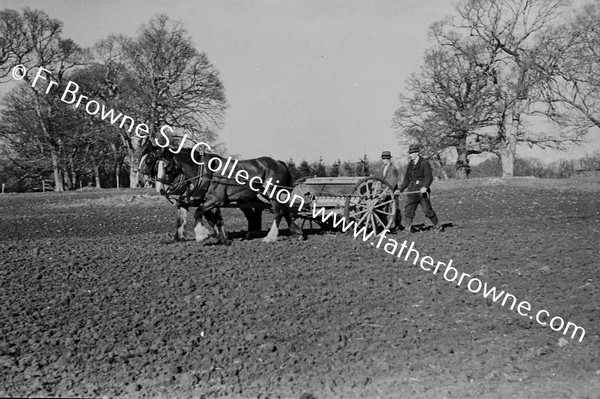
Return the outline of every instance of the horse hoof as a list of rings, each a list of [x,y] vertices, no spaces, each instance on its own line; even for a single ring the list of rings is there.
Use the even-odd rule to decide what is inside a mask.
[[[230,246],[232,244],[231,240],[226,240],[219,243],[223,245]]]
[[[201,243],[205,241],[209,238],[211,237],[207,235],[208,236],[196,236],[195,239],[196,242]]]
[[[246,233],[243,239],[244,240],[252,240],[260,236],[260,232],[252,231],[250,231]]]
[[[276,239],[271,238],[269,237],[265,237],[262,241],[262,242],[269,243],[276,242]]]

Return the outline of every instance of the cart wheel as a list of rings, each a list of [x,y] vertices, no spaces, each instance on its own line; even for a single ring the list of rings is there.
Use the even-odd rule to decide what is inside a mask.
[[[353,192],[346,198],[345,213],[345,217],[354,222],[360,226],[366,226],[368,230],[373,231],[376,233],[385,229],[389,229],[393,224],[395,219],[396,213],[395,199],[392,188],[388,183],[381,179],[373,177],[368,177],[359,181],[354,188]]]

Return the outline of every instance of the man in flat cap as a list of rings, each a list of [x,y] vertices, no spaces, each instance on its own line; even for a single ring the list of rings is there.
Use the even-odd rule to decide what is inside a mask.
[[[409,192],[416,192],[418,193],[407,194],[407,200],[405,208],[406,221],[404,226],[412,232],[412,224],[417,206],[420,204],[426,216],[432,221],[434,230],[438,232],[442,230],[437,216],[431,205],[429,196],[430,192],[430,186],[433,181],[432,169],[429,161],[420,156],[420,147],[415,144],[409,145],[409,156],[410,160],[402,183],[398,191],[403,192],[407,187]]]
[[[383,167],[380,172],[377,176],[388,183],[392,187],[393,192],[397,191],[398,187],[399,173],[398,169],[391,163],[391,155],[390,151],[383,151],[381,157],[383,163]],[[399,203],[394,196],[395,201],[396,211],[396,215],[395,222],[393,226],[391,232],[396,231],[402,228],[401,223],[402,218]]]

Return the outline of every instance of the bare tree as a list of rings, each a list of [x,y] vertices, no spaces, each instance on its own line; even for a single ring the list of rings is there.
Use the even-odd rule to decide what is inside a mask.
[[[93,66],[89,71],[92,89],[96,96],[104,101],[108,107],[132,115],[143,115],[139,108],[140,104],[138,94],[140,90],[137,86],[139,82],[133,77],[129,55],[126,48],[131,46],[132,39],[121,35],[110,34],[107,38],[101,40],[93,46],[92,51],[94,61]],[[120,139],[118,141],[110,140],[104,144],[109,144],[109,150],[103,149],[104,153],[111,151],[114,163],[114,171],[117,183],[119,185],[119,177],[122,166],[127,162],[129,166],[129,183],[131,188],[137,187],[138,179],[137,172],[139,143],[140,139],[126,127],[120,129],[109,127],[106,131],[111,132]]]
[[[565,144],[579,141],[579,135],[571,136],[562,131],[559,137],[548,135],[532,135],[524,128],[523,117],[532,111],[536,103],[542,101],[541,90],[546,75],[545,71],[550,62],[547,50],[541,46],[540,38],[559,18],[567,2],[560,0],[464,0],[456,6],[459,18],[450,18],[436,26],[435,34],[439,43],[459,51],[469,52],[460,46],[456,39],[457,34],[479,39],[495,59],[494,68],[497,88],[500,94],[498,104],[501,108],[501,118],[497,124],[496,138],[497,144],[496,151],[502,160],[502,177],[513,177],[514,161],[518,142],[526,142],[532,145],[560,148]]]
[[[103,61],[109,75],[125,66],[127,72],[117,81],[118,101],[128,113],[147,123],[150,137],[155,137],[164,142],[163,136],[158,136],[163,128],[163,134],[172,137],[185,137],[209,143],[216,142],[216,129],[221,127],[223,115],[227,105],[223,86],[216,68],[211,64],[206,55],[196,50],[187,31],[180,23],[174,22],[164,15],[159,15],[141,27],[135,39],[115,38],[111,41],[101,43],[98,49],[104,56]],[[130,134],[124,137],[128,147],[127,160],[130,164],[130,178],[133,182],[139,156],[140,139]]]
[[[80,123],[80,131],[77,142],[72,144],[84,155],[80,158],[80,162],[90,162],[98,189],[100,184],[98,170],[101,165],[106,167],[108,162],[107,158],[111,158],[112,165],[107,168],[113,170],[117,186],[119,186],[119,178],[127,153],[132,147],[131,138],[126,129],[110,124],[94,115],[90,115],[84,109],[77,109]],[[110,65],[94,63],[78,70],[69,76],[80,86],[81,91],[92,98],[102,101],[107,109],[114,108],[119,109],[121,105],[119,101],[120,96],[115,82],[127,75],[125,71],[121,70],[122,75],[113,72]],[[137,184],[137,179],[133,179],[133,186]]]
[[[24,176],[36,176],[40,178],[44,178],[55,170],[56,163],[60,164],[60,171],[61,181],[69,186],[73,186],[76,179],[74,173],[74,157],[76,153],[72,144],[78,138],[76,133],[77,123],[73,110],[49,100],[42,103],[46,107],[51,107],[52,113],[48,114],[46,122],[50,125],[52,133],[51,139],[40,133],[40,123],[37,111],[38,105],[34,93],[27,84],[21,84],[8,93],[2,100],[2,109],[0,113],[0,137],[6,144],[6,150],[1,155],[15,165],[21,170]]]
[[[205,55],[196,50],[188,33],[182,26],[161,15],[142,26],[136,38],[112,35],[101,41],[90,51],[82,49],[73,42],[62,38],[62,23],[37,10],[24,9],[22,13],[11,10],[0,11],[0,82],[15,79],[23,81],[21,88],[31,95],[19,91],[8,100],[16,107],[20,107],[24,97],[31,101],[33,126],[25,125],[25,120],[12,117],[3,121],[5,126],[12,125],[0,134],[20,150],[10,154],[26,155],[33,136],[39,141],[51,162],[57,192],[64,190],[64,183],[74,186],[78,176],[91,167],[98,186],[100,167],[112,161],[117,182],[122,165],[129,165],[130,187],[136,187],[140,138],[132,128],[133,124],[122,123],[117,127],[86,113],[83,107],[75,109],[69,107],[55,94],[63,91],[69,80],[76,82],[85,96],[96,101],[108,110],[114,109],[115,115],[124,114],[148,126],[148,135],[164,142],[166,136],[173,142],[176,137],[202,141],[219,146],[216,131],[221,125],[226,104],[224,90],[217,71]],[[18,64],[17,76],[13,73]]]
[[[33,93],[22,84],[8,93],[2,100],[1,104],[0,133],[3,144],[2,156],[9,160],[26,174],[42,178],[47,173],[52,170],[51,163],[47,162],[49,149],[45,140],[37,133],[39,129],[33,102]]]
[[[495,125],[500,114],[498,108],[498,92],[495,82],[495,71],[492,66],[495,61],[494,57],[486,52],[484,47],[472,40],[468,42],[455,36],[455,43],[462,51],[447,47],[438,46],[427,51],[420,73],[412,75],[407,82],[406,94],[400,96],[401,105],[395,113],[393,124],[398,131],[398,136],[403,143],[418,142],[440,169],[442,165],[441,153],[448,147],[456,147],[457,153],[456,169],[458,178],[466,178],[469,172],[468,156],[474,153],[480,153],[491,148],[468,145],[469,138],[482,128]]]
[[[61,133],[57,130],[54,117],[61,105],[53,98],[48,96],[45,92],[49,83],[53,82],[61,86],[65,80],[67,72],[84,63],[85,53],[71,40],[62,38],[62,23],[56,19],[52,19],[42,11],[25,8],[21,14],[13,10],[5,10],[0,13],[0,45],[2,49],[0,71],[0,79],[5,81],[10,79],[9,75],[16,65],[23,65],[25,68],[22,79],[33,95],[32,101],[35,113],[34,119],[41,134],[42,140],[49,146],[56,191],[64,191],[63,183],[65,166],[61,164],[61,157],[65,152],[64,141]]]
[[[573,128],[577,131],[584,132],[593,126],[600,127],[600,6],[596,3],[590,3],[579,9],[575,15],[567,21],[551,30],[543,39],[544,46],[552,56],[552,63],[546,71],[548,79],[546,88],[547,104],[546,114],[559,123]]]

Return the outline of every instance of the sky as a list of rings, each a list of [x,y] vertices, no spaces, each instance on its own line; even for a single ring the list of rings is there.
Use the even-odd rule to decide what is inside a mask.
[[[326,163],[342,160],[359,160],[365,153],[370,160],[378,159],[383,150],[389,150],[396,159],[406,159],[406,147],[400,146],[391,120],[399,104],[398,97],[411,73],[418,71],[426,48],[432,44],[428,38],[428,26],[454,12],[450,0],[372,0],[368,1],[310,0],[263,0],[259,1],[195,0],[176,1],[158,0],[43,0],[0,0],[0,8],[21,9],[25,7],[40,9],[63,22],[63,35],[87,48],[113,32],[133,36],[141,25],[160,13],[182,22],[189,32],[198,50],[205,52],[219,72],[225,87],[228,105],[223,127],[218,133],[230,153],[245,159],[266,155],[285,160],[292,157],[297,163],[304,159],[312,162],[322,157]],[[589,136],[591,141],[583,146],[571,148],[568,152],[542,151],[525,147],[518,149],[521,155],[551,161],[561,158],[577,158],[600,150],[600,132],[594,130]],[[0,94],[4,94],[10,85],[0,86]]]

